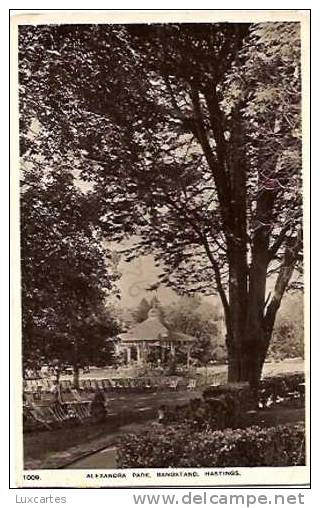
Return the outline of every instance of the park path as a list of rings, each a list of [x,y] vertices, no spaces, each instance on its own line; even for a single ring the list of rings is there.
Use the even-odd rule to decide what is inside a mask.
[[[117,449],[114,445],[114,447],[110,447],[92,455],[88,456],[73,463],[64,469],[117,469],[117,461],[116,459]]]

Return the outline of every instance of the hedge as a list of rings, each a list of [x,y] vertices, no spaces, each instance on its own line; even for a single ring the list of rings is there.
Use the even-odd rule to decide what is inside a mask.
[[[257,402],[253,400],[251,391],[248,383],[233,383],[223,385],[207,387],[203,392],[203,399],[200,398],[192,399],[187,403],[183,405],[161,407],[161,423],[167,425],[174,424],[187,424],[191,427],[198,430],[215,430],[227,428],[238,428],[243,426],[243,417],[250,409],[257,409]],[[281,402],[281,405],[302,406],[304,402],[304,374],[288,374],[280,376],[270,377],[263,380],[260,387],[258,401],[260,408],[270,407]]]
[[[267,377],[260,382],[259,397],[259,402],[261,407],[269,406],[284,401],[297,401],[304,402],[305,390],[305,378],[304,373],[288,373],[280,375]]]
[[[118,449],[118,466],[124,468],[218,467],[293,466],[305,464],[305,429],[303,423],[293,425],[289,424],[266,428],[254,426],[243,429],[203,432],[196,432],[186,425],[164,427],[158,424],[154,424],[153,428],[143,435],[130,434],[121,438]]]
[[[262,379],[259,386],[258,401],[260,407],[270,406],[283,401],[299,401],[304,402],[304,388],[305,378],[304,373],[287,373],[282,375],[270,376]],[[207,387],[203,392],[203,396],[205,400],[220,398],[236,399],[241,407],[242,410],[249,409],[253,402],[250,389],[248,383],[234,383]]]

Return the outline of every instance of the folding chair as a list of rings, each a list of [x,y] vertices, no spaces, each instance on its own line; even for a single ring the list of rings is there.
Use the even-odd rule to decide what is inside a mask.
[[[115,379],[109,379],[110,387],[111,387],[111,391],[115,391],[117,388],[117,384]]]
[[[171,379],[173,380],[169,380],[169,385],[168,385],[171,390],[177,390],[178,384],[178,379]]]
[[[81,396],[78,391],[77,389],[71,389],[71,392],[73,396],[75,401],[78,402],[82,402],[82,400]]]
[[[96,380],[96,385],[98,389],[103,390],[104,390],[104,387],[103,380]]]
[[[194,379],[190,379],[188,384],[187,387],[188,390],[194,390],[196,387],[196,380]]]
[[[109,380],[107,379],[103,379],[102,381],[103,389],[104,391],[108,391],[110,387]]]
[[[51,429],[50,424],[52,423],[51,419],[47,417],[43,414],[41,410],[35,406],[31,407],[25,407],[24,409],[26,417],[26,419],[31,419],[31,421],[34,421],[43,425],[49,430]]]
[[[35,393],[34,391],[34,400],[39,400],[37,401],[41,400],[42,394],[42,386],[37,386],[37,389]]]
[[[61,379],[60,384],[61,391],[66,391],[67,389],[67,384],[66,380],[62,380]]]

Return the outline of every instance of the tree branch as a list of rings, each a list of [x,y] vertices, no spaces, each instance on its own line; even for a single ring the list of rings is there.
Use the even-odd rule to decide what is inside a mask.
[[[230,312],[229,305],[223,286],[221,278],[219,266],[213,256],[206,236],[197,225],[190,217],[186,217],[186,219],[197,234],[202,245],[204,246],[207,256],[211,263],[214,272],[217,285],[217,289],[223,306],[225,311],[226,319],[229,323],[230,316]],[[181,213],[181,210],[174,201],[170,200],[173,207]]]
[[[217,153],[219,164],[224,167],[226,160],[226,152],[227,154],[226,142],[222,125],[222,113],[220,109],[215,90],[212,94],[205,93],[205,97],[209,113],[211,126],[217,148]]]
[[[231,217],[232,215],[230,205],[230,189],[229,180],[226,173],[224,164],[220,164],[220,160],[216,159],[211,149],[204,124],[199,97],[199,91],[193,86],[191,86],[191,96],[194,112],[195,134],[202,147],[205,156],[213,176],[221,209],[222,218],[225,226],[226,231],[230,231]]]
[[[266,310],[264,321],[264,327],[267,333],[272,331],[274,324],[277,312],[280,306],[282,298],[287,288],[292,276],[298,258],[302,243],[302,233],[300,229],[296,238],[289,238],[284,255],[283,265],[281,268],[277,278],[274,290],[274,294]]]
[[[212,265],[215,274],[215,278],[216,280],[218,292],[222,302],[224,309],[227,323],[230,319],[230,310],[228,301],[222,283],[219,266],[218,265],[212,254],[210,249],[209,244],[205,235],[202,235],[202,242],[206,251],[208,257]]]
[[[269,251],[269,261],[271,261],[277,253],[279,249],[285,240],[286,236],[286,234],[290,228],[291,226],[290,222],[283,227],[283,228],[274,242],[273,245],[270,246]]]

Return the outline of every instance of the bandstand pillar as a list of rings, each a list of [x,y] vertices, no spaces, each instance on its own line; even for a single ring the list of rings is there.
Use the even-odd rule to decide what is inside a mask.
[[[137,355],[137,363],[140,364],[141,362],[141,353],[140,346],[138,343],[136,347]]]
[[[188,346],[187,349],[187,368],[191,367],[190,366],[191,352],[191,346]]]

